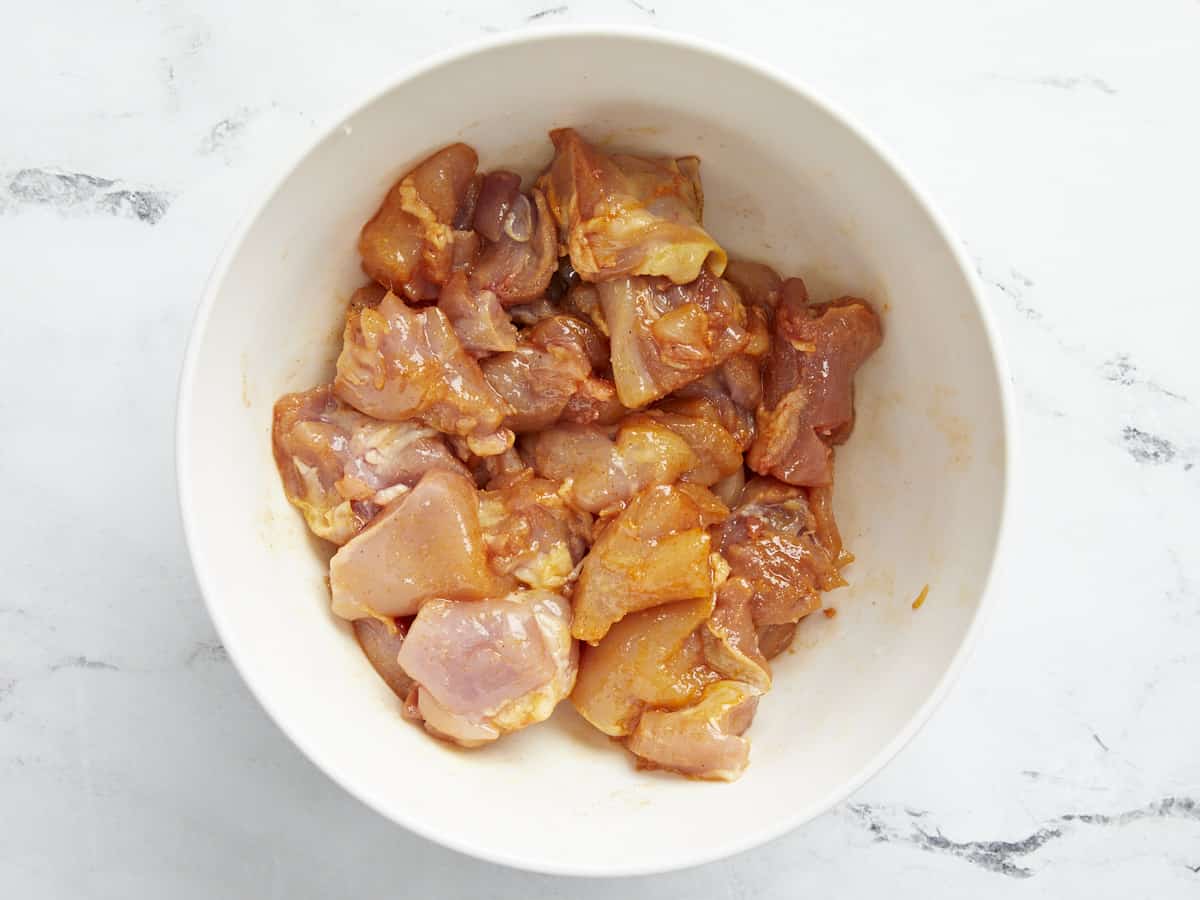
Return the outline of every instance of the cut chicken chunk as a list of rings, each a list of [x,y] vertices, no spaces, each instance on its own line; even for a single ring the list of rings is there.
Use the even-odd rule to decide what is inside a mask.
[[[707,374],[745,347],[750,338],[745,312],[735,289],[706,270],[693,283],[675,286],[664,279],[624,278],[595,286],[611,343],[611,359],[616,389],[622,404],[631,408],[642,407]]]
[[[714,568],[719,572],[724,563],[709,558],[713,548],[707,526],[722,522],[729,511],[709,491],[697,485],[683,484],[652,487],[635,496],[626,508],[603,527],[584,562],[574,594],[575,616],[573,636],[594,643],[602,638],[614,623],[629,613],[677,600],[711,598],[715,589]]]
[[[572,315],[590,322],[596,326],[603,334],[608,335],[607,325],[600,303],[599,293],[595,284],[580,281],[576,281],[567,291],[560,301],[561,310]]]
[[[764,371],[763,398],[757,412],[757,435],[746,459],[753,470],[796,485],[827,485],[832,483],[833,452],[830,445],[847,439],[853,420],[853,378],[860,365],[878,348],[882,339],[879,318],[865,301],[848,298],[829,304],[807,306],[807,293],[800,279],[790,279],[783,284],[781,300],[775,316],[774,335]]]
[[[743,578],[730,578],[718,590],[716,604],[712,615],[707,622],[703,633],[705,657],[710,667],[731,679],[744,682],[763,692],[769,690],[771,683],[770,669],[766,658],[760,650],[758,636],[753,618],[754,587]]]
[[[373,519],[384,506],[409,489],[428,471],[437,470],[465,474],[465,468],[454,458],[437,432],[417,422],[379,422],[336,399],[330,384],[301,393],[285,395],[274,406],[272,437],[273,451],[288,500],[301,510],[313,534],[338,544],[344,544]]]
[[[532,470],[525,469],[521,472],[502,476],[492,482],[491,489],[480,494],[480,520],[492,570],[502,576],[512,576],[528,586],[543,589],[562,588],[575,573],[576,567],[587,551],[591,533],[591,515],[568,506],[557,491],[557,483],[534,477]]]
[[[650,159],[602,152],[585,141],[574,129],[564,128],[549,133],[557,151],[550,167],[539,181],[560,229],[560,241],[567,249],[574,269],[584,280],[599,281],[630,275],[659,275],[683,285],[694,280],[705,266],[719,276],[726,265],[726,253],[701,226],[703,197],[699,176],[699,160],[694,157],[675,159]]]
[[[494,293],[486,289],[476,290],[471,287],[465,274],[457,271],[450,278],[438,297],[438,307],[446,316],[465,350],[476,358],[517,348],[517,331]]]
[[[497,579],[488,565],[486,548],[479,522],[476,491],[468,476],[433,470],[334,555],[330,568],[333,613],[350,620],[374,615],[393,616],[414,615],[423,603],[435,597],[468,600],[492,596],[513,584]]]
[[[604,426],[617,424],[629,411],[621,403],[616,393],[615,384],[606,377],[593,375],[584,380],[573,395],[569,398],[560,418],[561,422],[580,424],[592,424]]]
[[[577,425],[563,425],[526,437],[522,443],[538,475],[563,483],[564,496],[576,507],[592,513],[613,512],[640,491],[655,484],[669,484],[699,464],[697,457],[685,440],[666,426],[647,416],[629,416],[617,428]]]
[[[718,420],[715,410],[703,402],[680,401],[664,404],[659,408],[648,411],[645,415],[668,428],[684,440],[695,455],[697,461],[680,477],[684,481],[709,487],[742,469],[742,455],[734,438]]]
[[[520,191],[520,178],[512,172],[491,172],[484,178],[474,216],[474,230],[484,238],[484,245],[472,267],[471,280],[473,288],[492,291],[506,307],[535,300],[545,293],[559,264],[556,225],[542,192],[536,188],[526,195]]]
[[[720,537],[720,551],[730,566],[732,576],[746,581],[753,590],[753,620],[757,627],[793,623],[821,607],[820,593],[846,584],[838,570],[847,560],[841,548],[828,498],[822,497],[822,521],[817,520],[807,490],[760,476],[747,484],[738,503],[722,527]]]
[[[570,635],[570,604],[557,594],[546,591],[518,591],[499,598],[467,602],[439,599],[426,603],[415,618],[399,652],[399,664],[416,683],[416,708],[431,733],[462,745],[477,746],[547,718],[559,701],[571,692],[577,674],[578,650]]]
[[[420,163],[393,186],[375,215],[362,229],[359,246],[364,271],[378,283],[415,301],[430,300],[437,296],[437,288],[449,279],[455,259],[456,225],[460,223],[466,210],[472,206],[478,187],[475,180],[477,157],[473,149],[461,142],[443,148]]]
[[[759,650],[768,661],[772,659],[789,649],[794,640],[797,629],[797,623],[792,622],[778,625],[765,625],[757,628]]]
[[[501,425],[512,410],[486,382],[477,362],[467,354],[444,313],[437,308],[411,309],[390,291],[377,306],[352,307],[347,317],[343,349],[338,360],[334,389],[338,397],[370,416],[392,422],[417,418],[444,433],[464,436],[473,452],[481,456],[501,453],[512,445],[513,433]]]
[[[759,692],[751,686],[740,682],[724,680],[708,685],[697,703],[679,710],[647,710],[625,744],[646,767],[667,769],[701,779],[731,781],[741,776],[749,761],[750,742],[743,736],[751,724],[757,707]]]
[[[747,309],[746,327],[749,337],[744,348],[731,356],[714,370],[676,390],[668,400],[659,404],[660,408],[679,408],[681,404],[703,401],[712,408],[705,414],[720,422],[736,441],[739,451],[744,453],[753,443],[755,435],[755,412],[762,399],[761,367],[770,345],[770,336],[765,316],[761,310],[752,307]]]
[[[657,404],[658,408],[674,411],[686,411],[694,415],[701,415],[717,420],[736,442],[740,452],[744,452],[754,440],[754,407],[745,407],[735,403],[719,372],[713,372],[681,388],[665,400]]]
[[[460,437],[450,441],[455,452],[471,472],[477,486],[484,489],[494,482],[524,472],[528,467],[515,448],[511,448],[501,454],[480,457],[472,453]]]
[[[540,430],[556,423],[563,417],[571,400],[579,394],[585,398],[581,403],[603,391],[592,374],[595,366],[606,364],[608,343],[591,324],[571,316],[555,314],[522,331],[520,343],[513,351],[493,356],[482,363],[483,374],[492,388],[514,412],[505,419],[505,426],[518,433]]]
[[[646,707],[671,709],[682,708],[699,699],[705,685],[722,677],[706,664],[702,637],[698,631],[713,611],[713,599],[709,597],[662,605],[627,615],[612,627],[598,644],[581,647],[578,681],[570,699],[580,714],[594,726],[609,736],[619,737],[631,734]]]

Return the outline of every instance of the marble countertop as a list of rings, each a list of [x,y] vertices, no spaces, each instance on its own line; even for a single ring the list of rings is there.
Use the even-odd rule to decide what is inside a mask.
[[[645,0],[510,4],[195,0],[68,0],[6,8],[0,46],[0,290],[9,317],[0,332],[4,572],[0,611],[0,891],[6,897],[156,898],[377,896],[719,898],[817,896],[962,897],[1200,897],[1200,364],[1200,268],[1197,264],[1200,2],[1163,0],[1139,4],[888,2],[740,3]],[[340,109],[402,65],[463,40],[547,22],[625,22],[693,33],[726,42],[787,70],[868,125],[939,202],[982,273],[1014,374],[1023,449],[1012,539],[997,588],[1003,599],[961,681],[923,734],[851,801],[782,839],[724,862],[656,878],[572,883],[493,867],[425,842],[368,811],[313,768],[263,714],[228,663],[198,596],[178,525],[172,458],[176,373],[206,274],[236,218],[271,173]]]

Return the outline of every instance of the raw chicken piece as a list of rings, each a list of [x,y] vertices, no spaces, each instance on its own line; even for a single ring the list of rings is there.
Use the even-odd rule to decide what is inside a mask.
[[[685,285],[673,285],[664,279],[628,278],[600,283],[596,288],[611,344],[611,359],[617,393],[623,405],[638,409],[707,374],[746,346],[750,336],[745,327],[747,316],[735,289],[705,269],[695,281]]]
[[[513,433],[502,426],[503,419],[513,411],[486,382],[477,362],[466,353],[444,312],[436,308],[412,309],[390,291],[377,306],[351,307],[347,317],[343,348],[338,360],[334,389],[338,397],[370,416],[395,422],[416,418],[445,433],[464,436],[473,452],[481,456],[500,453],[512,445]]]
[[[752,606],[754,624],[759,628],[795,622],[821,607],[820,592],[845,585],[838,568],[847,561],[842,550],[827,498],[821,499],[824,522],[818,521],[804,489],[760,476],[747,484],[738,503],[720,531],[720,551],[730,566],[732,577],[745,580],[754,590]]]
[[[512,306],[507,309],[510,319],[519,326],[524,327],[535,325],[543,319],[564,312],[554,301],[545,296],[529,302]]]
[[[786,624],[761,626],[757,630],[760,651],[767,660],[771,660],[789,648],[794,640],[797,628],[797,623],[784,623]]]
[[[471,748],[548,718],[557,703],[571,692],[577,674],[578,650],[570,635],[571,605],[559,595],[545,590],[517,591],[501,598],[466,602],[438,599],[425,604],[411,625],[399,653],[399,664],[417,683],[416,707],[432,734]]]
[[[587,359],[592,369],[599,371],[605,369],[609,363],[610,348],[608,338],[589,320],[568,314],[557,314],[552,316],[545,317],[528,330],[531,341],[547,347],[558,346],[569,348],[579,355]]]
[[[761,369],[771,345],[770,326],[767,313],[757,307],[748,307],[746,311],[746,329],[750,336],[742,350],[729,358],[718,370],[723,385],[733,401],[741,407],[754,410],[761,401],[762,395]]]
[[[471,283],[475,289],[493,291],[503,305],[510,306],[534,300],[544,294],[559,264],[556,226],[542,192],[536,188],[527,195],[520,192],[520,178],[513,173],[501,171],[488,174],[483,181],[473,220],[475,230],[486,242],[472,268]]]
[[[771,675],[767,660],[760,650],[752,609],[754,590],[751,584],[743,578],[729,578],[718,590],[715,608],[702,633],[705,657],[710,667],[728,678],[749,684],[762,692],[769,691],[771,684]]]
[[[412,680],[398,663],[398,654],[408,628],[409,620],[382,619],[373,617],[365,617],[354,620],[352,627],[356,639],[368,660],[376,672],[394,693],[402,700],[406,700],[414,684]]]
[[[667,604],[629,614],[614,625],[597,645],[582,645],[578,680],[570,699],[581,715],[608,736],[620,737],[632,733],[645,707],[680,709],[699,699],[705,685],[721,678],[720,674],[710,668],[704,658],[703,639],[698,631],[713,611],[713,601],[710,597]]]
[[[584,280],[601,281],[628,275],[662,275],[681,285],[693,281],[705,265],[719,276],[726,265],[726,254],[701,226],[703,196],[699,176],[699,160],[694,157],[675,159],[650,159],[602,152],[582,139],[574,129],[564,128],[549,133],[557,152],[549,169],[538,182],[560,227],[560,242],[567,248],[573,267]]]
[[[596,285],[577,281],[565,294],[559,304],[562,311],[590,322],[596,326],[604,335],[608,336],[608,329],[600,303],[599,293]]]
[[[461,438],[452,438],[449,442],[459,457],[471,472],[476,484],[480,488],[487,488],[492,482],[524,472],[528,467],[515,448],[510,448],[502,454],[481,457],[471,453]]]
[[[519,234],[531,230],[523,226],[519,220],[526,218],[524,214],[514,215],[514,208],[520,195],[521,176],[508,170],[497,170],[484,175],[472,219],[472,228],[486,240],[492,242],[500,241],[506,229],[512,230],[515,222]]]
[[[663,404],[661,408],[649,410],[644,415],[668,428],[684,440],[696,456],[696,463],[681,475],[681,480],[709,487],[742,469],[742,454],[735,439],[720,422],[711,406],[704,402],[681,401],[676,403]]]
[[[571,630],[575,638],[596,643],[626,614],[673,601],[711,597],[714,591],[715,569],[725,567],[719,556],[710,560],[712,549],[708,526],[723,521],[729,512],[706,488],[689,484],[653,486],[634,497],[626,508],[603,527],[584,562],[573,596],[576,617]]]
[[[745,484],[745,466],[741,466],[735,471],[712,486],[712,490],[715,496],[728,507],[732,508],[740,496]]]
[[[854,555],[845,549],[835,517],[833,505],[833,486],[811,487],[806,491],[814,524],[813,532],[817,541],[826,551],[838,570],[854,561]]]
[[[725,646],[712,630],[714,618],[728,624],[710,597],[658,606],[625,616],[596,646],[582,646],[578,679],[570,700],[588,721],[610,737],[627,737],[626,746],[645,763],[699,777],[733,780],[743,771],[748,757],[748,742],[741,739],[752,719],[758,694],[769,686],[764,660],[755,685],[730,679],[729,674],[713,664],[710,648],[713,641]]]
[[[853,421],[853,380],[855,372],[882,342],[879,318],[865,301],[847,298],[827,304],[809,306],[803,282],[791,278],[783,284],[782,295],[775,317],[774,337],[764,370],[763,399],[757,411],[757,435],[746,460],[753,470],[796,485],[827,485],[832,483],[832,444],[846,440]]]
[[[311,530],[320,537],[342,545],[363,528],[386,504],[417,483],[424,473],[434,469],[465,474],[465,468],[454,458],[437,432],[416,422],[387,423],[371,419],[334,397],[331,384],[281,397],[274,407],[272,438],[273,453],[289,500],[302,511]]]
[[[524,443],[539,474],[567,483],[564,488],[574,504],[593,513],[612,509],[646,487],[679,479],[708,487],[742,468],[742,457],[732,436],[726,431],[711,408],[699,402],[665,403],[658,408],[624,416],[617,428],[560,426],[526,438]]]
[[[683,387],[658,404],[658,408],[669,410],[688,410],[698,415],[703,415],[718,421],[734,439],[741,453],[752,444],[754,437],[754,407],[742,407],[734,402],[719,373],[713,372]]]
[[[562,422],[581,424],[593,424],[603,426],[616,424],[630,411],[621,404],[617,396],[614,383],[606,377],[592,375],[584,380],[573,395],[569,398],[560,418]]]
[[[698,465],[698,459],[685,440],[664,425],[647,416],[628,416],[617,428],[580,425],[560,425],[526,437],[522,445],[538,475],[563,483],[563,495],[577,508],[596,514],[614,511],[641,490],[656,484],[669,484]]]
[[[737,288],[744,303],[749,307],[753,306],[772,313],[779,302],[783,280],[774,270],[763,264],[742,260],[730,260],[722,276]]]
[[[479,515],[491,568],[499,575],[512,576],[530,587],[542,589],[558,589],[567,583],[587,551],[591,533],[591,515],[568,507],[557,491],[557,483],[534,477],[532,470],[526,469],[518,473],[499,476],[480,497]]]
[[[514,411],[503,423],[517,433],[540,430],[557,422],[564,414],[570,401],[578,394],[586,398],[597,396],[603,400],[603,389],[592,375],[594,365],[604,365],[607,360],[607,342],[590,324],[571,316],[557,315],[543,319],[521,333],[519,345],[512,351],[487,358],[481,365],[484,376],[493,389]]]
[[[329,568],[333,613],[349,620],[370,616],[403,616],[415,614],[423,603],[435,597],[470,600],[491,596],[510,588],[514,582],[498,579],[488,567],[486,547],[478,519],[478,503],[474,486],[467,476],[432,470],[408,493],[402,496],[334,555]]]
[[[420,163],[393,186],[375,215],[362,229],[358,246],[364,271],[378,283],[415,301],[432,300],[451,273],[455,259],[456,225],[461,225],[467,208],[472,208],[478,186],[475,180],[477,157],[473,149],[461,142],[441,149]]]
[[[760,308],[750,307],[746,311],[746,328],[749,338],[744,348],[731,356],[713,371],[677,389],[670,399],[658,406],[668,408],[686,402],[702,400],[712,405],[712,410],[707,414],[717,419],[734,438],[741,452],[745,452],[752,444],[755,436],[755,412],[762,399],[761,367],[770,345],[770,334],[765,315]]]
[[[626,744],[645,767],[669,769],[693,777],[711,780],[735,781],[748,765],[750,745],[743,735],[752,722],[758,701],[758,691],[752,686],[735,681],[722,680],[707,686],[698,702],[691,706],[677,710],[646,710]]]
[[[439,294],[437,306],[446,315],[465,350],[476,358],[517,348],[517,331],[494,293],[485,289],[477,291],[471,288],[466,275],[462,272],[454,272]]]

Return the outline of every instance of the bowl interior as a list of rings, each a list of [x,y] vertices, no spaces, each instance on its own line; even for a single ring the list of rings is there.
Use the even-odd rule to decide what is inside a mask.
[[[270,196],[232,251],[200,318],[181,395],[179,472],[185,519],[197,572],[223,641],[254,692],[283,728],[320,767],[379,811],[436,840],[486,858],[543,871],[604,874],[656,871],[701,862],[766,839],[821,811],[873,773],[918,725],[964,644],[985,590],[1002,515],[1006,448],[999,369],[967,275],[944,235],[905,184],[858,136],[823,107],[770,76],[709,50],[649,36],[582,33],[525,37],[434,65],[370,101],[320,141]],[[400,719],[398,702],[367,666],[346,626],[328,613],[327,551],[285,501],[268,446],[272,404],[279,395],[330,380],[347,296],[363,281],[354,249],[358,230],[394,179],[426,152],[455,139],[475,145],[483,167],[507,166],[532,175],[550,158],[547,129],[571,123],[604,145],[650,154],[699,154],[709,228],[730,251],[805,277],[816,300],[848,293],[870,298],[884,315],[885,344],[858,377],[856,434],[838,455],[837,512],[855,562],[848,587],[827,596],[837,618],[813,616],[803,624],[794,650],[777,660],[775,687],[758,707],[750,769],[736,785],[713,785],[634,770],[628,757],[563,704],[550,722],[469,754],[436,742]],[[929,601],[916,612],[911,603],[926,583]]]

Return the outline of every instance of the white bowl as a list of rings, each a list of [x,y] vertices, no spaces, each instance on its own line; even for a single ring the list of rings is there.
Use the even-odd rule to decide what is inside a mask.
[[[584,875],[647,874],[706,862],[768,840],[827,810],[874,775],[925,722],[960,668],[978,626],[1004,519],[1011,447],[1007,379],[976,281],[958,245],[912,185],[860,131],[800,87],[748,60],[691,39],[623,29],[556,29],[510,36],[440,57],[392,83],[338,122],[291,167],[250,216],[217,266],[198,314],[183,373],[178,419],[178,478],[183,519],[197,576],[222,641],[252,691],[280,727],[328,775],[381,814],[437,842],[488,860],[542,872]],[[562,704],[550,721],[472,753],[453,750],[399,718],[398,702],[368,666],[346,626],[328,613],[327,548],[308,535],[300,515],[287,504],[272,459],[268,433],[275,398],[331,379],[347,297],[360,282],[356,236],[389,185],[415,161],[443,143],[462,139],[478,149],[482,168],[505,166],[533,175],[550,157],[547,129],[570,124],[606,144],[647,154],[701,155],[706,225],[730,251],[803,276],[817,300],[846,293],[869,297],[883,314],[886,342],[858,377],[856,433],[838,455],[837,513],[856,562],[849,570],[850,587],[829,595],[839,614],[805,620],[794,651],[777,660],[775,684],[753,723],[751,766],[735,784],[710,784],[635,770],[626,754]],[[911,603],[927,582],[929,601],[917,612]]]

